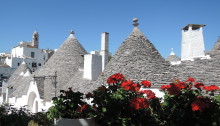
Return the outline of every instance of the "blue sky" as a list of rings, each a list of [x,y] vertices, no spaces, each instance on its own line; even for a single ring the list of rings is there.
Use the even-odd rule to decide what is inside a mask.
[[[210,50],[217,40],[220,35],[220,0],[210,0],[212,1],[204,0],[39,0],[35,1],[31,0],[0,0],[0,52],[10,52],[12,47],[16,46],[19,41],[31,41],[33,32],[36,30],[40,33],[40,48],[48,49],[46,48],[54,49],[58,48],[67,38],[71,29],[75,31],[75,36],[88,52],[100,49],[101,32],[109,32],[110,36],[110,50],[113,54],[121,44],[128,36],[131,32],[133,28],[132,24],[132,20],[134,17],[139,19],[139,28],[154,45],[159,51],[163,57],[167,57],[170,53],[171,48],[174,48],[174,52],[180,57],[181,41],[181,28],[188,24],[207,24],[204,28],[204,32],[205,46],[206,50]]]

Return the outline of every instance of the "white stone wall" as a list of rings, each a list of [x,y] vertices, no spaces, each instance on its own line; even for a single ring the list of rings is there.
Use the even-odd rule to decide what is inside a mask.
[[[23,52],[24,54],[23,50],[24,52],[24,47],[18,46],[14,48],[13,47],[11,54],[12,52],[12,57],[19,57],[17,58],[23,57]]]
[[[91,80],[96,80],[98,78],[102,71],[102,56],[93,54],[87,54],[85,55],[84,56],[84,78]]]
[[[204,54],[205,49],[204,44],[203,33],[202,26],[200,29],[196,30],[192,30],[192,26],[191,28],[190,26],[188,30],[182,30],[182,43],[181,47],[182,45],[181,56],[181,60],[193,60],[194,58],[205,57],[205,52]]]
[[[15,97],[9,98],[8,103],[12,104],[13,105],[15,106],[13,107],[19,108],[24,106],[28,106],[27,107],[30,111],[30,112],[34,113],[43,111],[47,111],[52,105],[52,103],[50,102],[46,102],[42,99],[40,99],[40,97],[36,82],[33,79],[30,83],[29,88],[27,94],[20,97]]]
[[[173,61],[169,63],[171,63],[171,65],[177,65],[181,64],[181,61]]]
[[[12,49],[12,57],[23,58],[23,57],[30,58],[31,58],[31,52],[34,52],[34,59],[44,59],[44,57],[46,61],[47,57],[47,52],[46,54],[43,50],[36,48],[30,48],[18,46]]]
[[[43,66],[45,62],[48,58],[48,54],[44,51],[40,49],[36,48],[31,48],[16,46],[18,47],[13,48],[12,51],[12,58],[7,58],[5,62],[8,65],[12,68],[15,69],[24,61],[26,62],[28,66],[32,71],[37,71],[35,70]],[[32,67],[32,63],[36,63],[37,65],[37,67]],[[34,58],[31,57],[31,52],[34,52]]]
[[[24,61],[32,71],[36,71],[36,69],[38,69],[43,66],[45,61],[43,59],[39,59],[25,58],[17,58],[15,57],[10,60],[12,60],[11,63],[11,67],[15,69],[19,66],[22,65],[20,64]],[[36,63],[37,67],[32,67],[32,63]],[[19,62],[19,65],[18,64]]]

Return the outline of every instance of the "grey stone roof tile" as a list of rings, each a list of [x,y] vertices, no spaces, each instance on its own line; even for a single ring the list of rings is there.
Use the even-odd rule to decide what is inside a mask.
[[[91,82],[95,82],[84,78],[83,77],[83,71],[78,71],[72,78],[67,85],[64,86],[65,91],[66,90],[70,87],[72,87],[72,90],[75,91],[79,91],[85,93],[91,92],[92,90],[96,88],[97,87],[93,87],[93,83]]]
[[[8,83],[8,87],[13,87],[13,91],[14,90],[19,86],[19,83],[18,83],[23,76],[19,75],[23,72],[24,73],[26,73],[27,70],[31,71],[30,70],[26,63],[23,62],[14,72],[9,79],[7,83]]]
[[[156,84],[160,84],[165,81],[166,82],[172,80],[173,77],[171,73],[171,68],[169,62],[165,61],[165,60],[160,54],[156,48],[153,45],[143,34],[137,27],[134,27],[133,31],[131,33],[128,37],[121,45],[116,52],[106,67],[104,71],[104,78],[100,76],[98,79],[96,84],[99,84],[104,80],[102,79],[106,80],[109,76],[114,74],[117,73],[121,73],[125,75],[128,78],[136,80],[141,80],[145,79],[151,81],[151,82]]]
[[[174,55],[170,55],[164,60],[171,62],[181,61],[181,60],[178,56]]]
[[[78,70],[79,68],[83,68],[84,63],[83,65],[84,60],[83,55],[87,53],[85,49],[83,47],[78,41],[73,34],[72,32],[69,37],[67,39],[45,64],[44,67],[34,74],[37,76],[53,76],[57,71],[57,86],[56,90],[57,94],[59,93],[62,88],[66,85]],[[38,81],[39,88],[39,92],[42,98],[43,98],[48,101],[52,99],[55,95],[55,88],[53,84],[51,79],[46,79],[44,82],[40,81]]]
[[[21,97],[22,95],[26,95],[28,91],[30,83],[33,77],[33,75],[29,75],[31,76],[24,76],[17,82],[19,85],[11,95],[10,97]]]

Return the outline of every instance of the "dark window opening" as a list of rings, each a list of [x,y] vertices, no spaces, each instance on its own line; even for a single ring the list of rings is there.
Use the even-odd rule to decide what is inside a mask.
[[[19,66],[20,66],[20,63],[16,64]]]
[[[37,67],[37,63],[32,63],[32,67]]]
[[[34,58],[35,57],[35,53],[33,52],[31,52],[31,58]]]
[[[41,63],[38,63],[38,66],[41,66]]]

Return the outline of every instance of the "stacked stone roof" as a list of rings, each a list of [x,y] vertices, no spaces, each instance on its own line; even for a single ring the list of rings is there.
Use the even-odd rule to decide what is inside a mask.
[[[11,95],[10,97],[22,97],[22,95],[26,95],[27,94],[30,83],[33,77],[33,75],[29,72],[31,71],[27,71],[21,79],[17,82],[19,85]]]
[[[10,68],[10,66],[6,64],[0,62],[0,68]]]
[[[165,61],[165,60],[154,46],[144,35],[138,28],[136,24],[134,28],[134,29],[128,37],[121,45],[116,52],[106,67],[104,71],[104,77],[99,76],[97,83],[98,84],[102,83],[104,78],[105,81],[109,76],[114,74],[116,73],[120,73],[124,74],[127,78],[138,81],[145,79],[150,81],[156,85],[160,85],[171,81],[173,77],[171,68],[169,62]]]
[[[87,79],[83,78],[83,76],[84,72],[79,70],[76,72],[76,73],[67,84],[67,85],[64,86],[64,89],[69,89],[67,88],[72,87],[72,90],[75,91],[79,91],[85,93],[91,92],[92,90],[96,88],[96,85],[93,85],[93,83],[94,81]]]
[[[196,79],[196,81],[202,82],[207,85],[216,85],[220,86],[220,79],[219,81],[220,75],[220,38],[219,38],[211,50],[206,52],[206,55],[210,55],[211,59],[196,59],[193,61],[182,61],[180,65],[178,65],[172,66],[176,72],[176,76],[182,80],[184,80],[188,78],[188,77],[192,77]]]
[[[202,59],[204,60],[198,59],[194,61],[185,61],[178,65],[173,66],[173,67],[176,71],[176,75],[179,79],[184,80],[185,80],[189,77],[191,77],[195,78],[196,81],[201,82],[202,82],[207,85],[211,85],[214,84],[220,86],[220,80],[219,82],[220,74],[220,63],[219,65],[220,59],[218,58],[214,58],[210,59]]]
[[[178,56],[174,55],[169,55],[166,59],[166,61],[172,62],[181,61],[181,60]]]
[[[19,85],[19,83],[18,83],[23,76],[22,73],[27,73],[25,72],[30,71],[30,69],[25,62],[22,62],[22,63],[14,72],[9,79],[7,83],[8,85],[8,87],[12,87],[14,91]]]
[[[216,42],[212,49],[210,51],[206,52],[206,54],[211,56],[212,58],[216,58],[220,57],[220,37]]]
[[[165,60],[171,62],[175,62],[180,61],[182,60],[176,55],[175,54],[173,51],[173,49],[171,53]]]
[[[45,64],[44,67],[39,70],[35,75],[37,77],[46,76],[54,76],[56,71],[57,73],[57,84],[56,91],[58,95],[60,91],[70,80],[81,67],[82,69],[84,64],[84,60],[83,56],[87,53],[85,49],[83,47],[78,41],[74,35],[73,31],[72,30],[70,35],[67,39]],[[52,99],[55,95],[55,87],[52,81],[52,79],[46,79],[43,81],[38,81],[38,87],[41,98],[43,98],[48,101]]]

